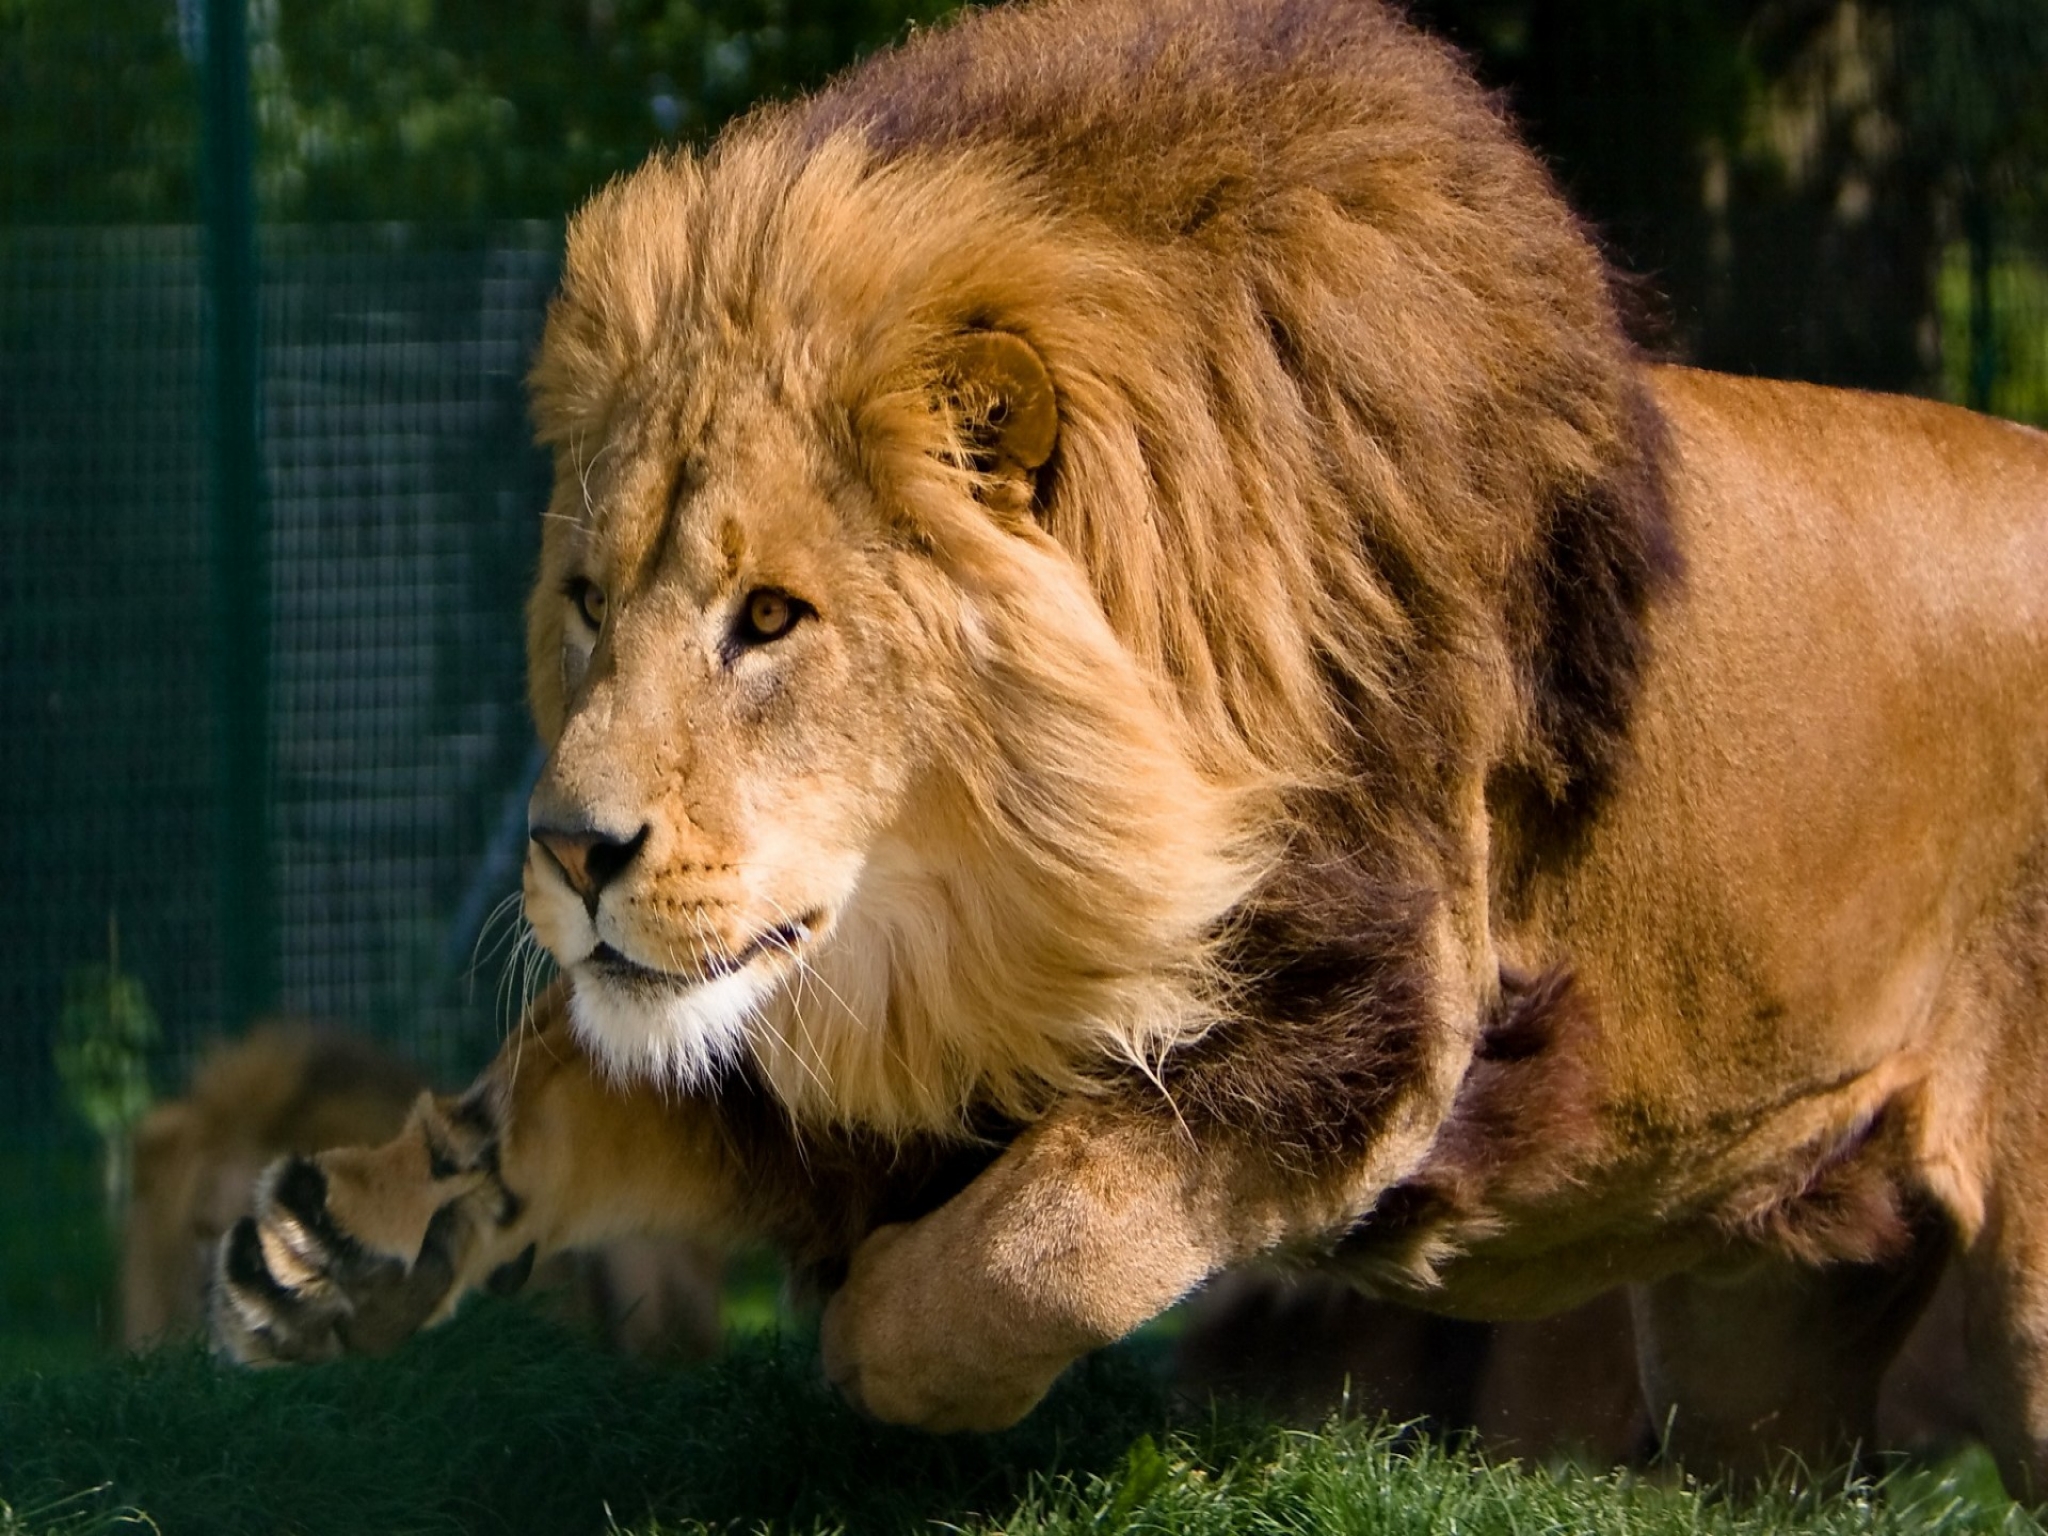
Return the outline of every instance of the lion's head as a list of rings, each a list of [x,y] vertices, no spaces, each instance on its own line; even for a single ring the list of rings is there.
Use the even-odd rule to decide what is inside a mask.
[[[551,756],[533,800],[525,901],[536,934],[571,976],[579,1031],[616,1070],[688,1083],[744,1053],[792,1109],[889,1128],[948,1125],[977,1102],[1019,1112],[1114,1062],[1145,1069],[1230,1016],[1232,925],[1309,821],[1337,817],[1404,878],[1472,900],[1470,820],[1504,764],[1557,797],[1599,752],[1598,729],[1552,730],[1535,645],[1551,621],[1538,575],[1559,525],[1604,527],[1606,488],[1639,460],[1625,356],[1598,261],[1480,97],[1440,52],[1373,9],[1335,7],[1275,65],[1266,26],[1181,55],[1149,45],[1178,27],[1235,28],[1227,8],[1117,10],[1129,77],[1090,64],[1057,81],[1062,7],[1051,4],[939,30],[800,107],[755,115],[704,157],[664,156],[604,191],[579,215],[534,377],[536,419],[557,466],[528,631],[532,705]],[[1332,66],[1331,50],[1370,54],[1388,86],[1381,100],[1296,89]]]
[[[1121,644],[1077,563],[1037,521],[1035,480],[1061,448],[1057,385],[1002,296],[1014,274],[973,271],[969,206],[913,244],[896,234],[928,191],[924,178],[875,176],[851,150],[819,155],[792,188],[739,151],[706,168],[681,159],[653,166],[585,210],[537,378],[544,431],[560,465],[529,628],[535,712],[553,753],[533,803],[527,908],[540,938],[572,974],[579,1028],[619,1069],[688,1079],[749,1048],[788,1100],[887,1122],[955,1115],[973,1093],[1023,1094],[1104,1048],[1145,1059],[1185,1033],[1187,967],[1250,882],[1243,787],[1192,750],[1172,696]],[[758,242],[809,239],[839,251],[823,270],[765,263]],[[634,244],[659,253],[650,269],[621,274],[615,253]]]

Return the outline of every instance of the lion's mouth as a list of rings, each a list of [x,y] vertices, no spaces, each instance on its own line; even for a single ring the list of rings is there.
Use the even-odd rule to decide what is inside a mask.
[[[699,956],[689,972],[656,968],[630,958],[606,942],[600,942],[581,963],[607,983],[642,990],[689,991],[739,973],[756,960],[769,955],[797,956],[823,921],[823,912],[812,911],[763,931],[735,951]]]

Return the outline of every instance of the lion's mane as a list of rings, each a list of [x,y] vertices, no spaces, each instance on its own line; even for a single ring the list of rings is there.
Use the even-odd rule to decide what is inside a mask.
[[[1155,1021],[1110,1051],[1168,1080],[1182,1111],[1251,1121],[1313,1149],[1356,1141],[1413,1064],[1443,952],[1424,933],[1451,893],[1484,912],[1490,875],[1565,838],[1620,761],[1650,601],[1676,570],[1659,471],[1660,434],[1601,256],[1497,110],[1446,49],[1364,0],[1045,0],[929,30],[801,103],[756,112],[701,158],[672,156],[605,190],[578,218],[535,382],[536,418],[568,475],[604,433],[617,395],[650,370],[696,366],[708,336],[782,337],[783,374],[811,392],[836,455],[941,544],[977,471],[933,395],[933,359],[964,329],[1015,331],[1041,355],[1058,392],[1058,449],[1036,474],[1032,514],[1085,577],[1189,774],[1092,743],[1054,709],[960,770],[990,814],[1033,821],[1013,838],[1070,913],[1073,975],[1109,967],[1178,990],[1131,1013]],[[1031,1049],[1008,1017],[952,1023],[936,1053],[977,1063],[970,1091],[1011,1110],[1100,1040]],[[1075,697],[1074,652],[999,625],[959,641],[994,646],[1018,697]],[[536,712],[559,719],[552,665],[536,651]],[[1107,1015],[1076,982],[1040,1010]],[[943,1093],[901,1115],[925,1121],[959,1110]],[[1043,967],[989,991],[1046,993]],[[1003,949],[1000,916],[982,922],[991,956]],[[1489,815],[1515,846],[1487,852]]]

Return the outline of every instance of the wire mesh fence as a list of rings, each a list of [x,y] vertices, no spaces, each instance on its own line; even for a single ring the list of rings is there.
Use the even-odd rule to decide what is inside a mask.
[[[944,7],[930,0],[539,1],[511,16],[472,0],[413,6],[273,0],[20,0],[0,15],[0,841],[0,1337],[65,1324],[104,1334],[105,1264],[83,1124],[60,1081],[53,1048],[70,998],[116,975],[135,981],[159,1030],[145,1063],[158,1091],[175,1091],[207,1038],[244,1027],[249,1001],[374,1032],[449,1082],[482,1061],[502,1023],[487,919],[516,890],[534,751],[522,701],[519,607],[534,558],[547,471],[529,445],[521,384],[574,198],[654,145],[705,133],[753,96],[796,87]],[[1674,349],[1705,361],[1925,391],[2048,422],[2048,133],[2022,87],[2048,56],[2048,20],[2017,0],[1805,6],[1441,0],[1419,5],[1507,96],[1585,209],[1670,299]],[[1996,131],[1941,139],[1897,29],[1952,12],[1973,16],[2021,84],[1986,107]],[[249,505],[234,505],[224,321],[239,305],[250,317]],[[247,291],[224,291],[219,259],[235,199],[255,220]],[[238,188],[220,128],[226,110],[248,113]],[[239,73],[219,67],[226,16],[240,28]]]
[[[67,972],[105,960],[111,944],[157,1002],[172,1067],[208,1032],[239,1023],[222,1014],[218,898],[218,653],[242,644],[267,648],[268,828],[277,1009],[397,1033],[444,1071],[476,1059],[484,1021],[466,977],[484,916],[517,882],[524,776],[531,771],[516,615],[532,561],[546,470],[528,445],[520,382],[555,267],[557,229],[510,223],[433,241],[409,226],[273,227],[261,239],[260,363],[267,623],[240,635],[216,585],[207,464],[200,243],[192,229],[45,229],[0,237],[0,452],[6,656],[0,699],[10,721],[10,853],[31,876],[0,886],[11,963],[0,976],[9,1120],[23,1125],[57,1104],[46,1042]]]
[[[533,749],[522,703],[519,607],[532,562],[547,471],[529,445],[520,382],[556,265],[557,227],[514,222],[438,237],[401,225],[266,228],[258,247],[265,621],[244,634],[218,589],[217,521],[209,486],[202,240],[192,228],[56,228],[0,234],[0,711],[5,719],[6,850],[20,877],[0,883],[7,963],[0,971],[0,1165],[26,1230],[70,1229],[84,1268],[101,1275],[97,1202],[75,1172],[82,1127],[60,1088],[51,1043],[67,1000],[103,966],[139,982],[161,1031],[147,1062],[159,1086],[175,1089],[207,1039],[236,1030],[223,998],[220,653],[247,644],[265,649],[269,962],[277,1011],[373,1031],[449,1082],[482,1061],[497,1036],[496,974],[477,942],[499,900],[516,890]],[[13,1270],[13,1318],[102,1303],[104,1287],[52,1271],[47,1243],[0,1232],[0,1269]]]

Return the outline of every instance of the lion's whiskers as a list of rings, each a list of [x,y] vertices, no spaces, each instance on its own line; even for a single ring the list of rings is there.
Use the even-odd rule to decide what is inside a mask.
[[[864,1017],[816,966],[801,953],[790,949],[799,978],[808,977],[821,987],[864,1037],[873,1035]],[[901,1070],[920,1095],[928,1099],[932,1090],[924,1077],[911,1063],[893,1037],[885,1033],[880,1037]],[[805,1044],[822,1067],[823,1059],[801,1013],[796,1012],[797,1023],[804,1029]],[[765,897],[785,926],[798,926],[795,919],[771,897]],[[812,1079],[831,1102],[831,1097],[817,1071],[811,1071]]]
[[[516,942],[519,930],[516,921],[509,921],[522,899],[522,893],[515,890],[496,903],[485,916],[472,947],[469,964],[465,971],[465,980],[472,994],[476,977],[483,964],[500,950]],[[494,938],[492,932],[503,923],[503,936]]]
[[[767,1013],[764,999],[748,1003],[745,1012],[746,1021],[766,1031],[773,1041],[807,1073],[821,1093],[827,1093],[827,1086],[816,1070],[777,1027]],[[703,948],[716,954],[722,962],[733,963],[737,958],[730,946],[714,928],[707,929],[701,909],[694,907],[689,910],[692,925]]]
[[[794,973],[789,991],[792,1018],[803,1041],[804,1050],[800,1055],[786,1039],[784,1045],[810,1072],[813,1081],[823,1093],[826,1084],[812,1063],[822,1065],[815,1038],[803,1013],[803,995],[806,984],[815,981],[858,1026],[863,1028],[859,1016],[829,982],[814,969],[800,950],[786,942],[781,947],[792,960]],[[786,927],[797,928],[801,926],[773,897],[766,897],[768,904]]]
[[[601,445],[595,453],[586,458],[583,454],[583,435],[579,432],[576,436],[572,449],[586,521],[595,520],[594,502],[590,490],[590,474],[597,463],[610,451],[612,444],[608,441]],[[571,520],[573,526],[578,525],[575,520]]]

